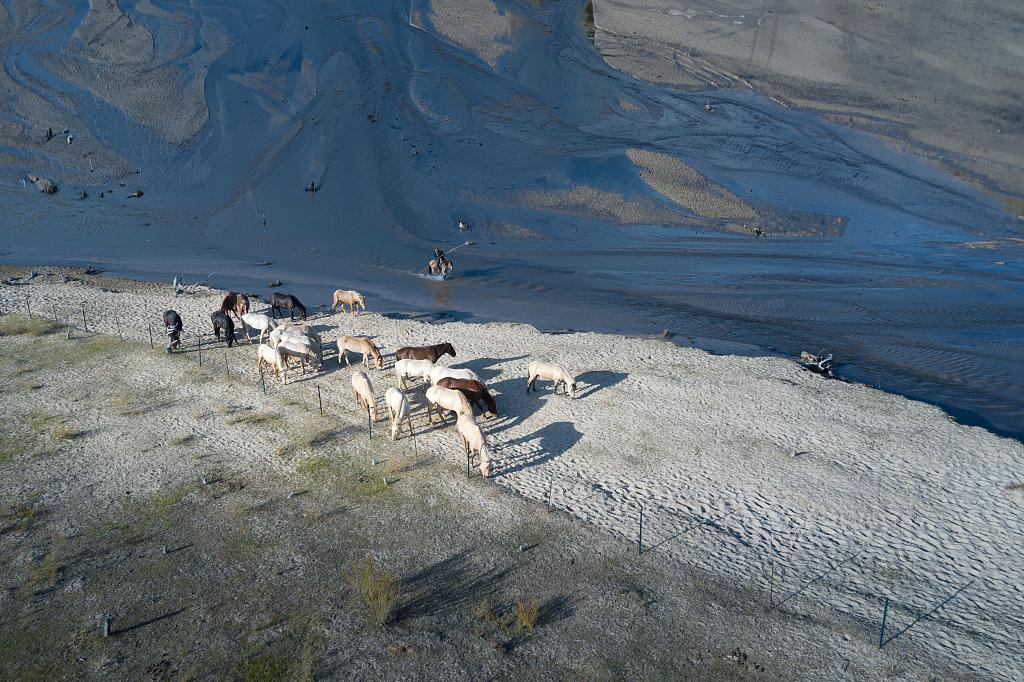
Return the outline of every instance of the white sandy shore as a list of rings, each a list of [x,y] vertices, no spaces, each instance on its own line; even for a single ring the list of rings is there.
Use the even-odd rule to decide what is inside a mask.
[[[1024,491],[1010,487],[1023,481],[1024,445],[953,421],[939,409],[859,385],[823,380],[785,359],[719,356],[658,341],[599,334],[547,335],[522,324],[434,324],[373,314],[315,316],[328,341],[343,333],[374,336],[388,354],[401,346],[451,341],[459,354],[448,364],[473,368],[496,391],[500,416],[484,424],[498,466],[494,483],[547,502],[613,534],[636,541],[639,509],[644,508],[644,543],[648,550],[747,583],[767,587],[775,564],[774,596],[789,609],[809,616],[826,611],[848,615],[861,624],[858,642],[876,637],[883,597],[890,597],[889,632],[893,634],[929,614],[901,636],[959,666],[995,679],[1012,679],[1024,664],[1019,638],[1024,626],[1019,607],[1024,596],[1024,562],[1020,561],[1020,532],[1024,525]],[[0,284],[0,312],[24,311],[29,296],[35,313],[56,314],[81,327],[81,303],[86,302],[89,329],[147,341],[150,322],[160,344],[159,313],[168,306],[181,312],[188,332],[210,332],[207,314],[218,306],[222,293],[208,290],[177,297],[170,286],[127,282],[63,282],[60,275]],[[346,368],[340,370],[332,350],[322,373],[273,390],[312,395],[319,384],[326,403],[359,423]],[[581,398],[571,402],[542,383],[540,394],[525,394],[525,366],[535,357],[560,361],[578,374]],[[420,385],[411,391],[420,448],[449,452],[456,462],[462,447],[451,427],[427,429]],[[256,382],[254,347],[241,346],[228,352],[231,371]],[[387,357],[384,371],[370,371],[378,397],[396,382]],[[223,349],[206,357],[223,363]]]

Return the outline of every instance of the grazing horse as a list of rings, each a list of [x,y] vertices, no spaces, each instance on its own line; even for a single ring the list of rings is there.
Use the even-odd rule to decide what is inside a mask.
[[[334,291],[331,309],[333,314],[339,306],[344,313],[346,303],[349,307],[349,313],[354,315],[354,310],[356,306],[360,306],[365,313],[366,310],[365,297],[355,290],[339,290]]]
[[[259,343],[263,343],[263,338],[266,333],[274,329],[274,321],[268,316],[262,313],[250,313],[242,314],[243,330],[247,340],[251,343],[249,336],[249,329],[255,329],[260,332]]]
[[[455,413],[456,417],[462,414],[472,415],[472,408],[463,394],[459,391],[431,385],[426,391],[428,422],[433,424],[433,412],[435,408],[441,418],[442,423],[446,423],[445,410]]]
[[[397,350],[395,354],[397,359],[407,359],[430,360],[431,363],[436,363],[439,358],[446,354],[450,354],[453,357],[457,356],[455,350],[451,343],[446,342],[430,346],[420,347],[404,347]]]
[[[436,366],[431,369],[430,376],[431,384],[436,386],[442,378],[449,377],[460,379],[468,379],[477,381],[481,381],[479,376],[471,370],[464,368],[456,369],[444,366]]]
[[[338,357],[339,366],[342,360],[342,355],[345,358],[346,366],[350,366],[347,351],[362,353],[364,366],[368,366],[368,359],[371,355],[374,359],[374,364],[377,369],[381,369],[383,365],[382,355],[376,345],[369,339],[365,337],[342,336],[337,339]]]
[[[165,350],[169,354],[174,349],[180,348],[181,343],[180,336],[183,329],[183,323],[181,317],[176,311],[170,309],[163,312],[163,321],[169,340]]]
[[[536,361],[528,364],[528,373],[527,394],[532,389],[536,392],[535,382],[539,378],[554,381],[554,392],[557,393],[558,385],[563,384],[566,394],[573,400],[576,396],[576,390],[577,386],[575,378],[561,364]]]
[[[272,314],[275,319],[279,313],[283,316],[281,309],[288,309],[289,313],[289,319],[293,319],[293,309],[298,309],[302,320],[307,320],[307,312],[305,307],[294,295],[275,292],[272,295],[271,300]]]
[[[492,471],[492,465],[484,434],[482,429],[473,418],[472,414],[460,414],[457,418],[457,427],[464,445],[464,453],[467,458],[467,464],[471,464],[474,452],[479,454],[480,470],[483,477],[488,478]]]
[[[410,407],[407,399],[402,391],[393,387],[389,387],[385,394],[385,402],[388,409],[391,426],[391,432],[392,440],[396,440],[401,424],[404,422],[408,427],[410,435],[414,435],[410,416]]]
[[[234,344],[234,325],[230,317],[223,312],[219,310],[209,314],[212,322],[215,336],[220,341],[222,330],[229,348]]]
[[[394,371],[399,380],[400,386],[404,389],[406,386],[406,378],[420,378],[429,379],[432,363],[428,360],[418,360],[405,359],[401,360],[396,360],[394,364]]]
[[[498,416],[498,413],[495,400],[482,382],[474,380],[461,379],[450,377],[444,377],[439,380],[436,385],[441,387],[460,391],[467,399],[470,404],[478,406],[484,415]]]
[[[276,376],[283,381],[283,384],[288,385],[287,376],[288,366],[282,351],[261,343],[257,349],[257,368],[261,371],[264,366],[268,366],[272,368]]]
[[[376,422],[378,417],[377,407],[372,385],[368,376],[363,371],[355,371],[352,376],[352,383],[355,399],[362,409],[366,410],[373,421]]]
[[[229,315],[233,314],[242,324],[244,330],[245,324],[243,317],[250,311],[249,299],[245,293],[238,293],[231,291],[224,298],[221,305],[220,311]]]

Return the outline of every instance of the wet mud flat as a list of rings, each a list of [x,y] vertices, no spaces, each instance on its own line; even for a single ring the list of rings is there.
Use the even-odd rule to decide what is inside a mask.
[[[344,2],[322,11],[270,2],[159,9],[147,3],[11,3],[0,14],[4,58],[0,195],[7,210],[0,224],[0,262],[94,264],[110,272],[168,281],[175,275],[268,294],[271,280],[317,303],[337,286],[362,288],[402,309],[445,311],[461,319],[523,320],[544,328],[590,329],[640,335],[661,333],[794,356],[802,350],[835,352],[843,375],[936,403],[963,420],[1020,437],[1024,418],[1020,296],[1024,295],[1019,222],[989,195],[875,138],[738,88],[688,92],[633,78],[610,65],[586,36],[586,3],[416,1],[409,3]],[[476,243],[458,252],[456,276],[441,284],[420,276],[433,246],[454,247],[467,239]],[[59,191],[43,195],[26,176],[50,178]]]

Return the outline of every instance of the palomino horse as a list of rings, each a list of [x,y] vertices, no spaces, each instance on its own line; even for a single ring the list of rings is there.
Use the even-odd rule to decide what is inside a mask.
[[[368,366],[368,357],[372,356],[377,369],[381,369],[383,365],[383,360],[380,352],[376,345],[366,337],[340,336],[337,341],[338,355],[339,366],[344,355],[346,366],[350,366],[347,351],[362,353],[363,357],[363,364]]]
[[[359,305],[365,313],[366,308],[365,299],[363,295],[356,291],[352,290],[339,290],[334,291],[331,309],[333,313],[340,306],[344,313],[346,303],[349,307],[349,313],[353,315],[355,307]]]

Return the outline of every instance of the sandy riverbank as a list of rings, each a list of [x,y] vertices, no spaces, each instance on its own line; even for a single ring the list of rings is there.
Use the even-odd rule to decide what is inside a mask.
[[[786,596],[785,611],[818,620],[841,620],[847,637],[838,645],[847,659],[863,661],[877,632],[883,597],[890,597],[890,623],[894,634],[954,595],[953,599],[900,636],[898,642],[953,670],[972,671],[988,679],[1009,679],[1022,662],[1015,643],[1024,581],[1015,539],[1024,521],[1024,494],[1020,491],[1024,446],[954,422],[936,408],[861,386],[824,380],[783,359],[718,356],[657,341],[596,334],[547,335],[523,324],[439,324],[376,311],[371,297],[369,314],[315,317],[327,341],[342,333],[373,335],[388,353],[403,345],[451,341],[459,353],[449,364],[473,368],[496,392],[501,416],[484,424],[498,467],[492,483],[576,517],[604,537],[635,541],[639,508],[645,509],[645,556],[701,570],[735,584],[764,588],[775,565],[774,594]],[[218,304],[221,292],[204,291],[176,297],[170,286],[109,280],[65,272],[22,279],[27,270],[4,268],[0,311],[24,311],[27,296],[36,311],[79,322],[85,301],[90,329],[148,344],[148,324],[167,306],[182,312],[188,332],[208,331],[207,313]],[[319,385],[329,412],[344,415],[343,428],[357,434],[361,423],[352,403],[348,375],[331,352],[324,370],[285,389],[272,384],[269,394],[312,406]],[[524,394],[525,366],[534,357],[558,360],[578,373],[581,397],[574,402],[552,394],[546,385],[538,395]],[[207,349],[207,364],[219,373],[226,357],[235,396],[256,401],[254,350],[243,345],[228,352]],[[451,430],[427,429],[422,405],[415,408],[419,451],[452,456],[447,465],[457,472],[458,440]],[[266,471],[285,474],[297,463],[275,455],[269,440],[250,446]],[[159,492],[167,474],[160,465],[146,475],[133,474],[135,495]],[[114,495],[123,482],[108,473],[86,473],[97,495]],[[56,478],[47,485],[51,497],[81,485],[81,480]],[[387,369],[370,373],[379,396],[396,380]],[[184,413],[174,425],[184,433],[202,426],[199,406],[191,419]],[[142,468],[146,456],[122,454],[115,470]],[[247,450],[244,439],[212,439],[223,451]],[[145,376],[145,363],[132,359],[132,371]],[[177,360],[191,362],[197,355],[192,348]],[[29,494],[29,480],[16,494]],[[165,437],[153,432],[154,447]],[[411,393],[419,404],[422,387]]]

